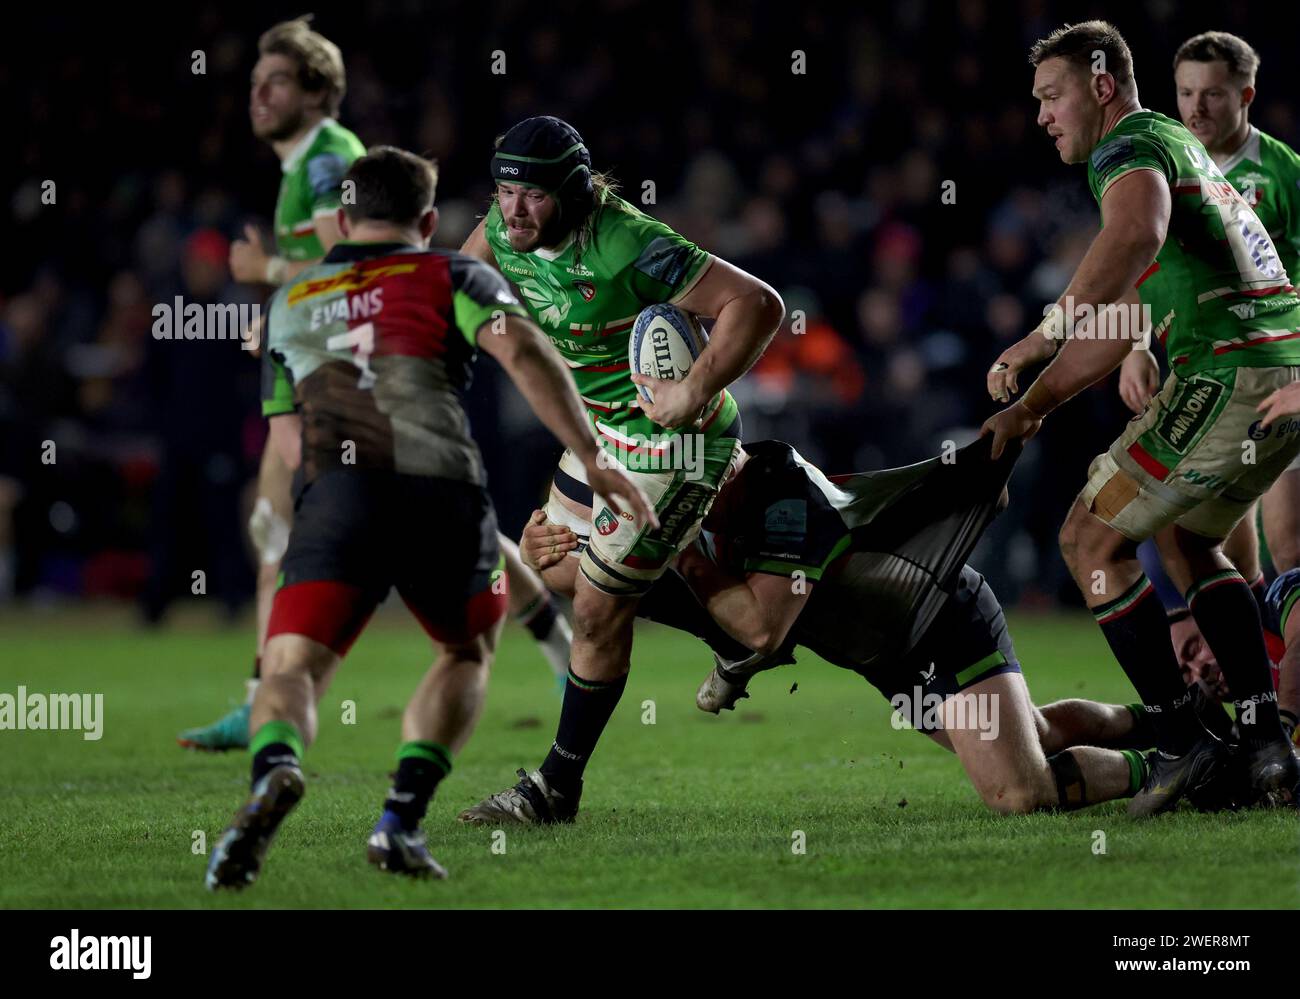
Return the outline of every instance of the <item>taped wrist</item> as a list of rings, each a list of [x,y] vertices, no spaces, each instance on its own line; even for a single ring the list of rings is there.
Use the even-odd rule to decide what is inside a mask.
[[[287,279],[289,263],[285,258],[278,256],[272,256],[267,259],[265,277],[267,283],[278,286],[284,284]]]

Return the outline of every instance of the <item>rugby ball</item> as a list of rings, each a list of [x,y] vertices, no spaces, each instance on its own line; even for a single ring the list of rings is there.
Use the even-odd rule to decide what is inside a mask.
[[[656,304],[641,310],[634,323],[629,344],[629,365],[631,370],[655,378],[677,380],[684,379],[707,343],[707,336],[696,317],[672,305]],[[642,386],[637,386],[638,393],[646,402],[653,403],[652,390]]]

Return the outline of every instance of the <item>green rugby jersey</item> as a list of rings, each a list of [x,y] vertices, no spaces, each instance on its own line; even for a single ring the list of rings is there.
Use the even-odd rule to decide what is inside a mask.
[[[629,445],[656,435],[662,438],[674,433],[654,424],[639,408],[636,386],[630,381],[629,348],[631,329],[639,312],[648,305],[678,300],[692,288],[709,267],[710,255],[665,225],[611,194],[598,211],[591,243],[579,257],[571,237],[555,251],[541,248],[524,254],[510,248],[503,216],[494,202],[486,218],[485,235],[501,272],[517,286],[528,310],[566,362],[601,441],[617,457]],[[725,389],[706,406],[702,431],[709,442],[721,436],[735,421],[739,408]]]
[[[1293,282],[1300,276],[1300,154],[1287,145],[1252,126],[1246,141],[1220,168],[1226,177],[1252,207],[1272,239],[1288,275]]]
[[[301,414],[304,475],[309,482],[324,470],[348,466],[485,484],[480,453],[470,433],[463,405],[481,328],[502,314],[527,315],[501,274],[482,262],[454,252],[388,243],[341,242],[319,263],[309,267],[275,293],[270,302],[262,384],[263,414],[268,417],[297,411]]]
[[[275,210],[275,229],[277,254],[290,261],[316,260],[325,255],[315,231],[316,218],[322,215],[332,215],[341,205],[341,183],[351,163],[367,151],[356,135],[327,117],[302,139],[282,162],[282,178]]]
[[[1210,368],[1300,365],[1300,303],[1275,244],[1259,218],[1219,169],[1199,141],[1182,124],[1158,113],[1144,110],[1126,115],[1100,142],[1088,159],[1089,184],[1099,205],[1111,184],[1134,170],[1151,169],[1164,176],[1171,190],[1172,208],[1167,237],[1152,266],[1137,281],[1142,304],[1150,306],[1154,332],[1166,349],[1172,372],[1182,378]]]

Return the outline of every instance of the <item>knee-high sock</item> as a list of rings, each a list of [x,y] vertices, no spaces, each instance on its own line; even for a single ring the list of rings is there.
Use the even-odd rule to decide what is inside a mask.
[[[1214,573],[1196,582],[1187,593],[1187,603],[1218,664],[1236,706],[1238,726],[1243,742],[1255,746],[1268,744],[1283,737],[1258,607],[1249,587],[1239,573],[1230,569]]]
[[[625,688],[626,674],[612,681],[603,682],[580,679],[570,668],[556,736],[552,748],[539,769],[551,785],[562,794],[571,795],[580,786],[585,767]]]
[[[1165,611],[1151,583],[1144,574],[1127,590],[1116,599],[1092,610],[1115,656],[1141,698],[1155,729],[1158,748],[1170,755],[1183,755],[1203,731],[1194,714],[1191,695],[1184,681],[1171,644]]]

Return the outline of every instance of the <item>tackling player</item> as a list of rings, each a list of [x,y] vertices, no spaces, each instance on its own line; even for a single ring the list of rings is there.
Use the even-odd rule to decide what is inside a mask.
[[[710,713],[733,708],[755,673],[793,661],[793,645],[803,645],[834,664],[857,672],[879,689],[908,723],[956,753],[987,807],[1002,813],[1078,808],[1135,793],[1145,774],[1145,759],[1136,749],[1150,733],[1140,709],[1073,699],[1038,708],[1032,704],[997,598],[979,574],[963,563],[993,514],[1012,463],[1008,454],[996,466],[987,460],[988,441],[969,446],[950,464],[937,459],[900,469],[827,477],[786,443],[767,441],[745,444],[740,464],[706,518],[699,544],[684,550],[675,565],[719,622],[755,654],[744,662],[718,663],[697,693],[697,706]],[[520,548],[529,564],[547,572],[548,586],[572,585],[576,562],[564,554],[580,542],[575,532],[534,518]],[[525,802],[517,819],[529,819]]]
[[[465,244],[464,251],[496,267],[519,288],[525,303],[573,374],[607,459],[625,466],[649,496],[662,520],[661,528],[644,531],[612,511],[600,496],[591,508],[592,540],[582,555],[574,599],[574,644],[557,737],[539,769],[503,794],[529,797],[551,814],[570,818],[576,813],[585,766],[623,691],[630,662],[633,620],[642,597],[665,572],[672,557],[691,542],[739,452],[740,423],[737,406],[727,389],[761,354],[785,315],[780,298],[767,284],[706,252],[617,196],[606,178],[592,172],[590,154],[576,129],[555,117],[536,117],[520,122],[498,139],[490,167],[497,189],[489,213]],[[642,308],[663,301],[715,321],[708,344],[683,380],[659,382],[628,371],[630,329]],[[548,506],[557,520],[565,516],[566,495],[577,479],[573,458],[561,459]],[[461,816],[466,821],[495,822],[501,795],[494,795]],[[652,390],[654,405],[638,402],[637,384]]]
[[[1224,175],[1252,207],[1272,239],[1285,270],[1292,280],[1300,273],[1300,154],[1248,122],[1260,57],[1246,41],[1227,32],[1211,31],[1190,38],[1180,46],[1173,61],[1180,119],[1201,142]],[[1279,575],[1300,566],[1300,456],[1259,500],[1260,522],[1273,564]],[[1272,658],[1282,660],[1279,636],[1272,631],[1273,610],[1266,603],[1267,586],[1261,567],[1256,511],[1254,505],[1224,542],[1224,552],[1248,582],[1260,608]],[[1150,351],[1133,351],[1121,365],[1120,392],[1126,403],[1139,415],[1159,386],[1159,366]],[[1172,629],[1176,649],[1203,645],[1179,594],[1164,603],[1176,623]],[[1294,734],[1300,703],[1279,695],[1279,705],[1284,724]],[[1268,434],[1269,428],[1259,426],[1251,434]]]
[[[1182,592],[1236,700],[1246,782],[1255,797],[1296,794],[1300,768],[1281,727],[1257,605],[1246,582],[1221,552],[1222,541],[1300,452],[1300,434],[1273,434],[1254,442],[1249,434],[1261,401],[1300,376],[1300,303],[1266,229],[1185,126],[1140,106],[1129,48],[1113,25],[1094,21],[1058,29],[1031,50],[1038,118],[1066,163],[1087,163],[1090,187],[1101,208],[1103,226],[1056,307],[1038,328],[1002,354],[986,376],[992,398],[1008,401],[1022,370],[1056,356],[1021,399],[985,422],[996,456],[1007,440],[1028,440],[1051,411],[1119,365],[1133,344],[1088,324],[1067,338],[1063,316],[1073,320],[1083,306],[1104,311],[1116,303],[1148,305],[1173,372],[1151,405],[1089,469],[1089,478],[1061,530],[1062,553],[1109,643],[1157,726],[1158,744],[1147,782],[1129,805],[1133,816],[1160,813],[1217,776],[1227,751],[1200,723],[1172,650],[1165,615],[1137,558],[1136,545],[1175,524],[1161,550],[1164,565]]]
[[[381,146],[354,162],[347,173],[356,197],[337,214],[344,241],[272,298],[266,342],[264,392],[273,420],[299,427],[303,483],[268,629],[264,675],[252,705],[252,794],[212,851],[206,881],[209,888],[241,887],[254,881],[275,831],[305,792],[299,761],[316,733],[316,707],[341,661],[390,587],[394,586],[441,652],[405,710],[396,777],[368,845],[368,859],[382,869],[417,876],[446,876],[426,847],[419,826],[431,797],[478,718],[506,599],[496,525],[478,449],[469,433],[462,402],[478,347],[497,358],[544,424],[566,445],[621,515],[651,527],[657,524],[642,493],[619,466],[597,461],[600,453],[572,380],[497,272],[457,253],[425,249],[437,223],[434,164],[405,151]]]

